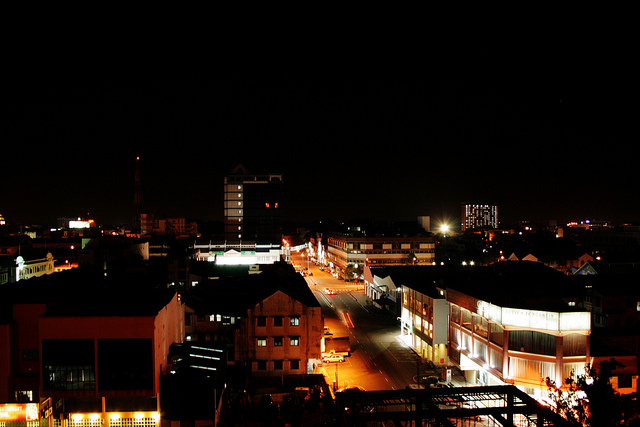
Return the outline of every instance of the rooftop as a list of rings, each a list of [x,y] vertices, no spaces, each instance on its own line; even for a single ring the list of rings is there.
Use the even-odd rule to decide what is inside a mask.
[[[175,291],[162,286],[152,278],[142,273],[112,274],[105,276],[102,270],[86,266],[0,286],[0,323],[8,322],[7,316],[11,317],[11,304],[46,304],[46,316],[154,316],[173,298]]]

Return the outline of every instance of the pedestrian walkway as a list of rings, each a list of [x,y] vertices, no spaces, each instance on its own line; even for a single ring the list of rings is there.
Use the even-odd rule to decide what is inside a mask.
[[[363,290],[353,290],[348,292],[348,295],[352,298],[365,310],[370,314],[374,316],[385,316],[396,317],[396,314],[382,308],[375,306],[373,301],[369,296],[365,295]]]

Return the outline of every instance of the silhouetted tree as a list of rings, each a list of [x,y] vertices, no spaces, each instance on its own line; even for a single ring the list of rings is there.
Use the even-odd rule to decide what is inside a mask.
[[[615,392],[610,383],[610,379],[614,370],[625,366],[613,358],[609,360],[601,362],[599,369],[587,365],[585,375],[576,375],[573,371],[570,378],[565,379],[564,386],[558,386],[550,378],[546,378],[546,383],[550,392],[549,396],[552,401],[557,413],[575,424],[593,427],[610,427],[630,425],[629,412],[627,405],[631,400],[626,398]],[[626,420],[622,421],[626,413]]]

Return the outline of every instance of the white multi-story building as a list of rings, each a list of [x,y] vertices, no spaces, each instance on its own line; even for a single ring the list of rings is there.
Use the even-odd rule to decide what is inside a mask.
[[[579,298],[588,286],[538,263],[518,261],[498,263],[489,267],[471,267],[452,269],[436,266],[422,268],[418,277],[391,273],[389,277],[402,291],[399,296],[402,339],[424,359],[431,361],[437,366],[456,366],[462,370],[469,384],[486,385],[515,384],[531,394],[541,397],[547,397],[547,378],[560,385],[572,375],[584,374],[586,365],[596,366],[602,358],[626,356],[617,354],[595,355],[591,352],[592,313],[572,302]],[[635,383],[629,387],[635,390]]]
[[[435,238],[430,236],[414,237],[355,237],[334,234],[327,237],[327,253],[325,257],[325,262],[330,264],[341,276],[349,268],[358,268],[365,265],[378,266],[423,265],[431,265],[435,260]]]
[[[498,228],[498,206],[494,205],[472,204],[462,204],[461,221],[461,230],[462,232],[470,230],[483,228],[496,229]]]

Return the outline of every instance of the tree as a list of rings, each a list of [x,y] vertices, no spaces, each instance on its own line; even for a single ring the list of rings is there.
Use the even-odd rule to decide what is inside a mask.
[[[579,425],[594,427],[610,427],[630,425],[622,421],[623,415],[629,413],[625,407],[628,400],[615,392],[609,381],[614,370],[625,366],[613,358],[606,361],[602,361],[598,370],[591,366],[587,366],[584,375],[577,375],[572,371],[570,378],[565,379],[563,386],[557,386],[554,381],[547,377],[546,382],[555,411],[569,421]]]

